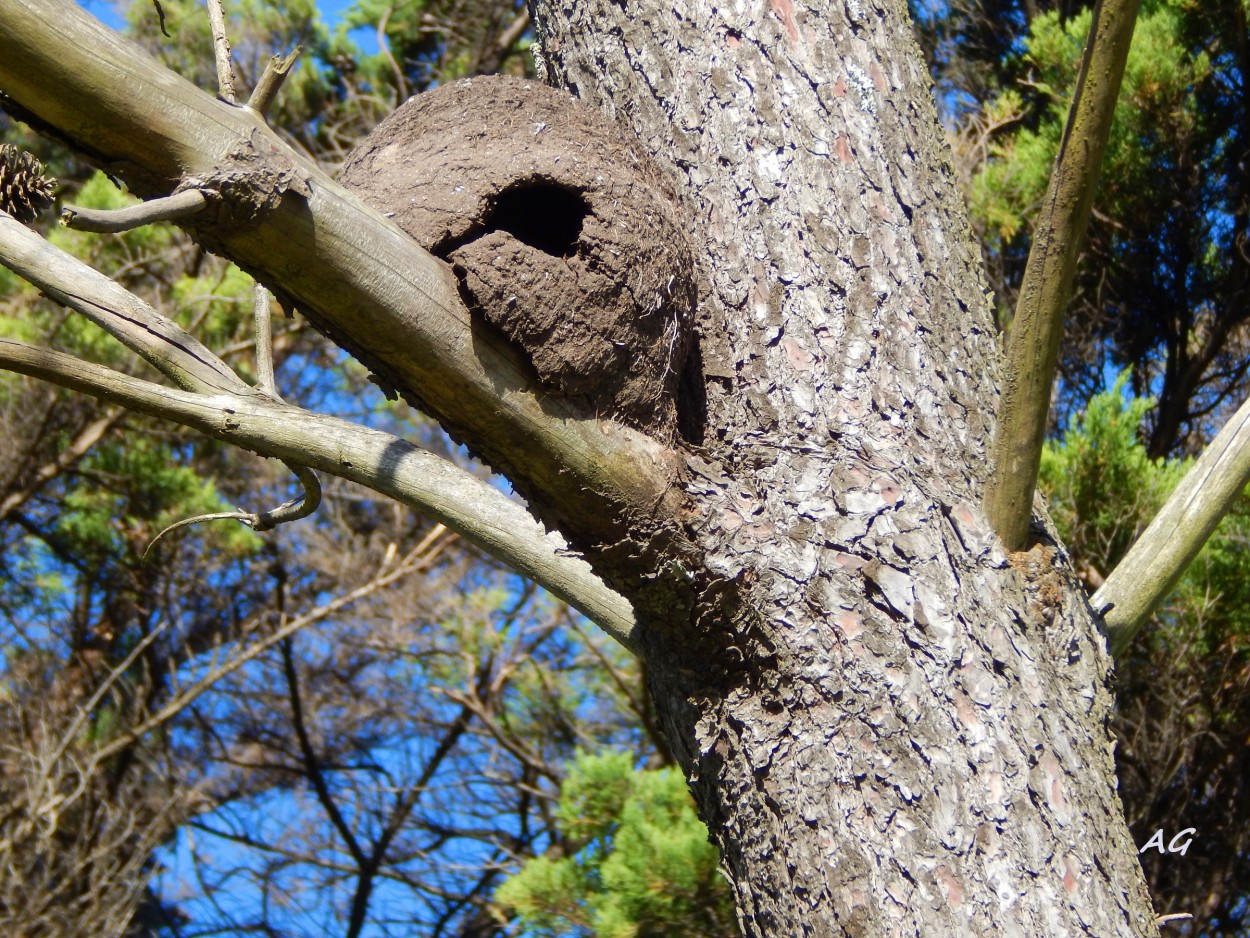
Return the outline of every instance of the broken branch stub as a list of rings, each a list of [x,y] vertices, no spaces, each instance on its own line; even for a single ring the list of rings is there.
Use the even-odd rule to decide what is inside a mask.
[[[415,241],[453,266],[465,303],[524,350],[542,386],[599,414],[612,414],[664,438],[675,433],[677,387],[689,351],[696,296],[691,249],[679,216],[676,192],[646,154],[606,117],[559,91],[537,83],[497,76],[459,81],[412,98],[378,126],[349,157],[339,181],[393,220]]]

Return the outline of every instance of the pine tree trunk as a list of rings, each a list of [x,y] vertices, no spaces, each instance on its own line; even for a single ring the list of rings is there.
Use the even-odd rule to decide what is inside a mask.
[[[538,45],[551,79],[615,118],[660,158],[681,190],[701,269],[700,331],[707,428],[684,485],[692,510],[685,529],[701,556],[692,613],[674,615],[640,601],[640,641],[669,737],[721,849],[747,935],[1149,935],[1157,929],[1116,790],[1106,652],[1065,552],[1039,527],[1029,552],[1006,556],[980,513],[998,381],[999,353],[977,251],[955,191],[928,81],[902,0],[838,0],[805,8],[795,0],[677,4],[645,0],[534,0]]]
[[[673,446],[638,429],[549,406],[548,389],[520,387],[524,373],[454,301],[452,274],[320,176],[220,242],[226,253],[284,290],[303,311],[410,390],[419,384],[470,443],[514,473],[532,500],[633,604],[657,709],[723,855],[747,935],[1156,935],[1149,902],[1115,788],[1107,655],[1067,556],[1041,527],[1029,552],[1006,556],[980,513],[997,392],[998,352],[977,253],[952,182],[928,83],[901,0],[834,0],[813,11],[792,0],[661,3],[655,0],[533,0],[536,34],[553,79],[612,116],[656,155],[679,189],[700,266],[700,373],[686,383],[682,427],[701,447]],[[178,83],[109,38],[89,53],[58,35],[93,35],[77,8],[0,0],[0,75],[14,103],[155,195],[239,152],[255,157],[266,137],[233,110]],[[410,289],[389,286],[409,263],[421,268]],[[413,306],[413,290],[435,299]]]

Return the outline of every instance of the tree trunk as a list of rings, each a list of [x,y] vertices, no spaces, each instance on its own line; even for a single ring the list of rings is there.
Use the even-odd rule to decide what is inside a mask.
[[[523,360],[457,303],[452,273],[314,169],[295,162],[257,119],[187,88],[114,39],[94,41],[73,4],[0,0],[0,88],[20,107],[152,195],[206,174],[230,180],[258,161],[292,180],[254,220],[206,231],[219,249],[261,275],[402,390],[418,395],[466,441],[512,475],[531,501],[635,608],[632,644],[645,657],[658,712],[723,855],[747,935],[1155,935],[1140,867],[1116,796],[1105,647],[1065,554],[1039,525],[1032,550],[1008,557],[980,511],[997,395],[998,352],[977,251],[955,192],[927,78],[901,0],[845,0],[811,12],[792,0],[662,3],[657,0],[533,0],[536,34],[553,79],[619,120],[671,173],[698,256],[701,373],[686,382],[689,447],[584,411],[530,380]]]
[[[707,431],[683,484],[691,507],[685,531],[701,557],[690,615],[668,615],[634,596],[656,703],[722,853],[747,935],[1147,935],[1157,929],[1115,788],[1107,654],[1063,549],[1037,525],[1031,551],[1007,556],[980,511],[996,402],[999,354],[978,255],[953,183],[927,77],[902,2],[675,4],[646,0],[533,0],[540,56],[554,81],[618,119],[672,170],[701,267],[700,331]]]

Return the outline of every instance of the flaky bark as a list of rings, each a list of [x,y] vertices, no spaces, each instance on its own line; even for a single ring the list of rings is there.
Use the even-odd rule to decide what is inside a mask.
[[[685,391],[706,409],[702,447],[682,447],[594,417],[534,386],[518,353],[473,325],[446,295],[449,272],[313,170],[278,203],[242,226],[197,231],[263,277],[507,471],[637,611],[634,644],[645,656],[660,714],[725,858],[748,935],[1147,935],[1155,932],[1142,877],[1114,789],[1105,653],[1063,551],[1045,544],[1009,563],[980,511],[996,393],[997,351],[976,252],[951,182],[928,84],[901,1],[850,0],[809,10],[790,0],[734,4],[545,0],[533,4],[538,37],[555,80],[607,112],[655,154],[680,189],[701,272],[702,377]],[[0,0],[0,89],[152,195],[220,166],[241,142],[267,162],[276,143],[220,104],[208,105],[156,71],[122,93],[83,77],[105,60],[125,82],[126,49],[93,50],[65,69],[43,31],[78,16],[72,4],[31,20],[29,4]]]
[[[980,510],[999,365],[976,250],[952,185],[925,74],[901,3],[729,4],[534,2],[543,56],[554,80],[614,115],[664,160],[683,189],[705,285],[701,316],[708,403],[706,454],[685,487],[696,508],[689,529],[706,562],[691,620],[645,623],[641,631],[657,703],[725,857],[748,935],[1146,935],[1154,932],[1149,903],[1115,790],[1106,655],[1063,551],[1047,544],[1009,563]]]

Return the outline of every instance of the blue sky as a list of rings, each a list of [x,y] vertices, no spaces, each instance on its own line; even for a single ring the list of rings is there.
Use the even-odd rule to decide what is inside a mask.
[[[123,21],[121,15],[117,12],[120,4],[112,0],[79,0],[81,6],[88,10],[95,16],[115,28],[119,28]],[[333,26],[342,16],[344,12],[355,0],[319,0],[317,5],[328,26]]]
[[[125,0],[79,0],[79,4],[105,23],[116,29],[122,28],[125,20],[119,11],[127,5]],[[356,0],[318,0],[317,7],[326,25],[332,29],[342,18],[347,9],[351,7]],[[363,29],[354,32],[352,37],[365,52],[376,51],[376,41],[371,30]],[[230,0],[225,0],[228,8]]]

